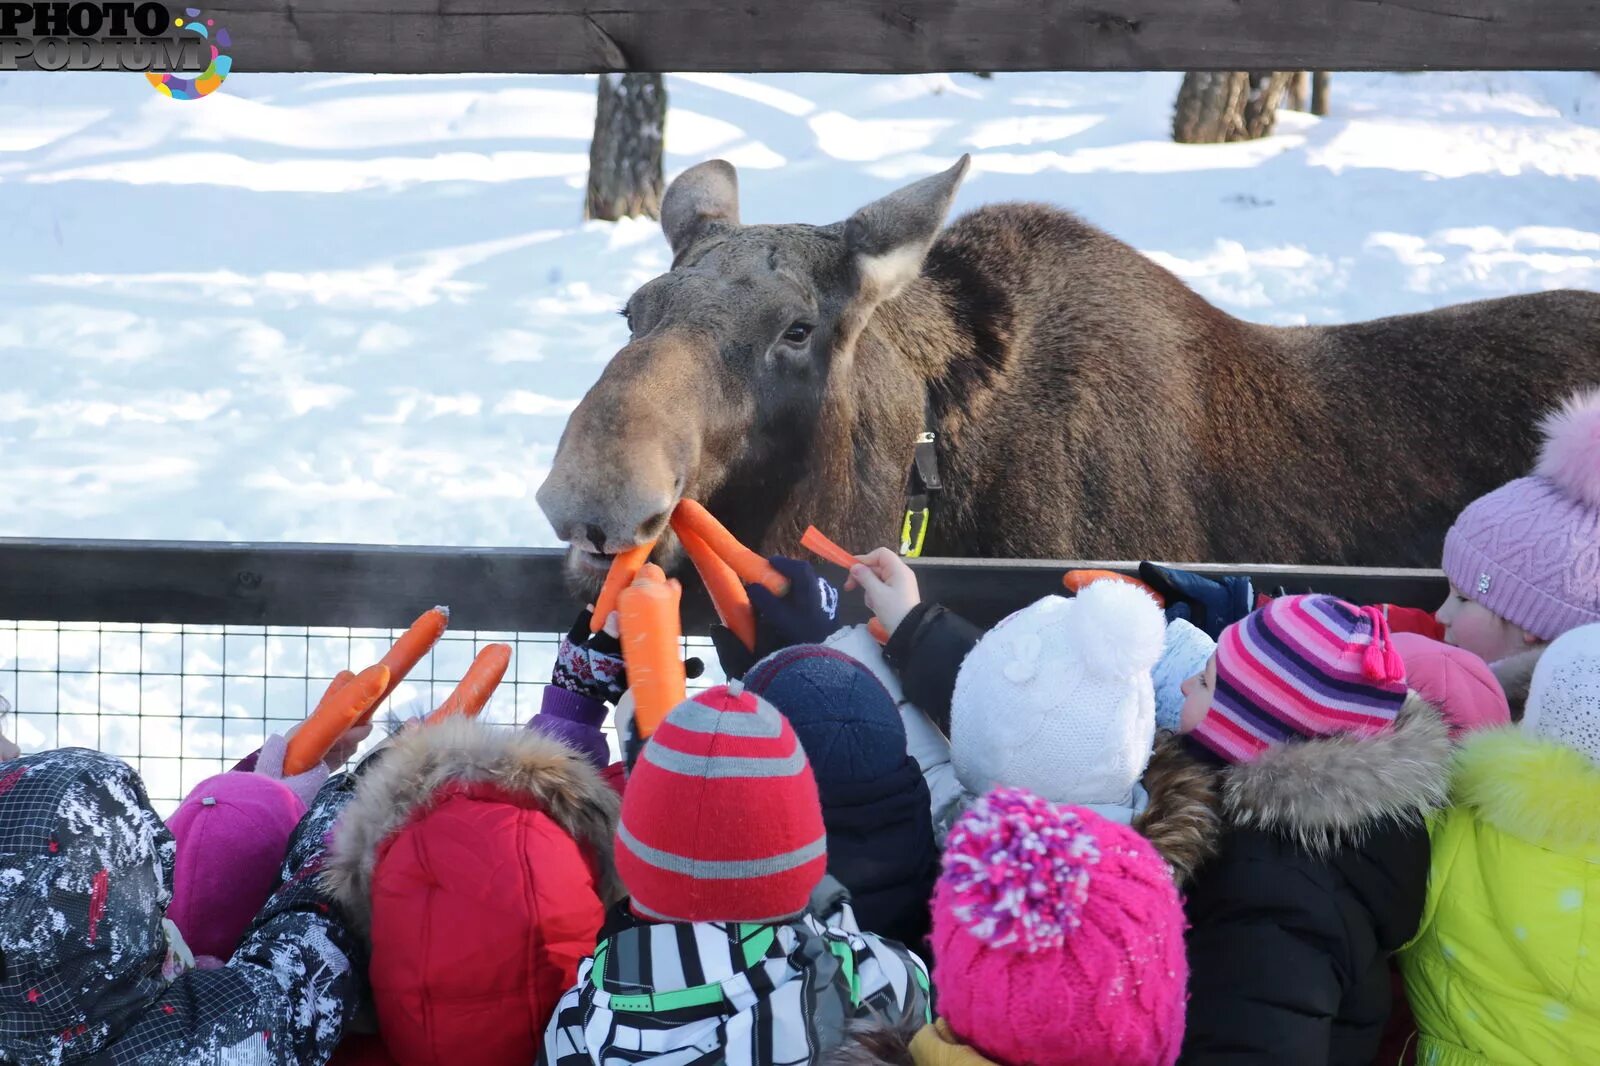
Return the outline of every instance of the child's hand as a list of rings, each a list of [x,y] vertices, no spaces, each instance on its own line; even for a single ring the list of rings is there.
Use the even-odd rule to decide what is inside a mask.
[[[910,611],[920,603],[920,594],[915,573],[898,555],[887,548],[879,548],[860,558],[861,562],[851,569],[846,589],[862,588],[868,606],[891,636]]]

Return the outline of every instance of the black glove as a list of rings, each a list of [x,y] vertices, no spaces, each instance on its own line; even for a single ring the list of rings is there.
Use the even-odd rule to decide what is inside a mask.
[[[578,694],[614,705],[628,688],[625,664],[619,640],[603,630],[589,633],[592,612],[586,609],[580,613],[572,628],[559,645],[551,683]],[[703,672],[703,662],[696,657],[685,660],[686,676],[691,679],[699,677]]]
[[[836,629],[839,594],[836,588],[819,576],[809,563],[774,555],[768,562],[790,582],[789,592],[781,598],[759,584],[746,586],[756,621],[756,647],[748,650],[733,633],[721,625],[711,626],[711,637],[726,676],[731,679],[741,678],[756,662],[783,648],[795,645],[820,643]]]
[[[1225,628],[1249,615],[1255,608],[1255,596],[1251,580],[1246,576],[1234,576],[1215,580],[1193,572],[1163,567],[1145,560],[1139,567],[1139,577],[1167,601],[1166,616],[1168,621],[1182,618],[1205,632],[1215,641]]]

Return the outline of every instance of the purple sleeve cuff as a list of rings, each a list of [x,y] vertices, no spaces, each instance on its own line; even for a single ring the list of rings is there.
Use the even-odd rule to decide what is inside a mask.
[[[545,685],[540,713],[592,728],[599,729],[604,723],[610,710],[604,702],[553,684]]]

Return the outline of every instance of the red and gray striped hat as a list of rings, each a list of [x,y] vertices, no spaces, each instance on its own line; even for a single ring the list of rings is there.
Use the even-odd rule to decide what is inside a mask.
[[[663,721],[644,748],[626,786],[616,844],[616,861],[636,914],[647,919],[672,922],[773,922],[801,914],[826,870],[826,839],[816,783],[804,752],[787,720],[770,704],[733,683],[707,691],[679,705]]]

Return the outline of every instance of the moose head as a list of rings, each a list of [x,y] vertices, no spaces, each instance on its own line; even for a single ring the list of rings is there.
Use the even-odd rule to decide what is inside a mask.
[[[673,181],[662,202],[662,226],[674,257],[671,270],[639,287],[623,309],[631,335],[569,418],[550,473],[536,497],[558,536],[569,544],[568,574],[581,589],[597,588],[615,552],[661,537],[656,559],[670,567],[679,555],[666,527],[677,501],[686,496],[706,502],[742,537],[762,545],[776,509],[799,480],[815,473],[819,435],[832,423],[838,441],[830,460],[842,474],[852,468],[850,432],[835,416],[860,400],[859,340],[876,311],[914,284],[970,162],[965,156],[955,166],[882,197],[834,225],[742,225],[736,171],[721,159],[698,164]],[[891,390],[920,413],[923,393],[914,367],[876,373],[873,388]]]

